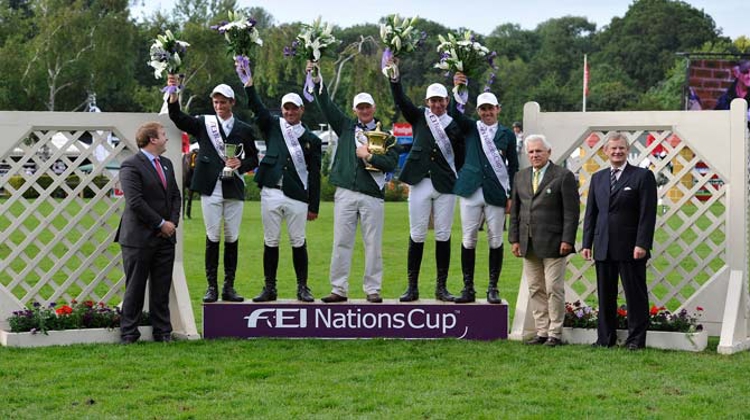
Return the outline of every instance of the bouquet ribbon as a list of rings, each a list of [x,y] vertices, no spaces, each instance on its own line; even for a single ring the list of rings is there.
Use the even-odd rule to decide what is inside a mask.
[[[236,68],[236,72],[244,86],[247,82],[252,77],[252,73],[250,67],[250,62],[248,57],[244,55],[235,55]]]
[[[384,75],[389,78],[392,78],[392,67],[387,63],[394,57],[393,53],[390,48],[386,48],[382,54],[381,65],[381,69]]]
[[[460,111],[458,112],[464,113],[465,105],[468,101],[468,81],[467,79],[467,83],[455,86],[454,85],[453,92],[453,96],[457,103],[456,108]]]
[[[182,84],[177,86],[169,85],[161,89],[161,92],[164,93],[163,98],[163,104],[161,109],[158,115],[164,115],[168,114],[167,106],[170,95],[179,93],[183,88]]]
[[[314,69],[306,74],[305,84],[303,88],[303,94],[305,98],[308,102],[312,102],[315,100],[313,95],[315,84],[313,80],[312,71],[316,71]],[[319,68],[318,70],[317,70],[320,81],[320,89],[319,93],[322,93],[323,83],[322,71],[321,73]]]

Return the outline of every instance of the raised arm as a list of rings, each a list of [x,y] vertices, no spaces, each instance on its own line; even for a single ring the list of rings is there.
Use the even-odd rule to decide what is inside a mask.
[[[253,83],[253,78],[250,76],[244,86],[245,91],[248,98],[248,106],[252,112],[256,115],[256,120],[260,129],[265,132],[269,128],[273,121],[273,118],[270,112],[264,105],[261,100]]]
[[[198,136],[201,130],[200,118],[191,116],[181,111],[177,93],[172,93],[168,100],[168,113],[169,117],[179,129],[188,133],[194,136]],[[167,82],[169,86],[177,86],[179,82],[177,75],[169,74]]]
[[[347,116],[331,99],[327,90],[327,86],[323,85],[321,90],[321,80],[319,76],[313,79],[315,84],[314,95],[319,108],[332,128],[340,138],[343,131],[347,126],[349,122],[349,118]],[[307,67],[307,71],[311,71],[318,64],[308,61]]]
[[[416,124],[423,115],[419,108],[414,105],[404,93],[399,74],[398,63],[392,60],[388,63],[394,67],[395,78],[389,79],[391,91],[396,107],[400,109],[407,121],[412,125]]]
[[[461,129],[464,133],[468,133],[474,126],[475,128],[476,121],[471,118],[467,116],[462,112],[458,110],[458,106],[456,100],[451,100],[448,111],[450,116],[455,120]],[[462,84],[466,84],[466,78],[464,74],[458,71],[454,76],[453,81],[455,86]]]

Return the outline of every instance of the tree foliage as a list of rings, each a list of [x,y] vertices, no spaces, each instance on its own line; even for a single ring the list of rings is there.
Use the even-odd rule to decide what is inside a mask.
[[[208,28],[227,19],[227,12],[238,8],[255,19],[265,44],[251,57],[255,86],[268,108],[278,109],[281,96],[288,92],[302,92],[305,64],[301,60],[284,57],[283,48],[291,44],[300,29],[300,22],[278,22],[262,8],[242,8],[237,0],[178,0],[173,9],[136,20],[129,15],[130,0],[0,0],[0,109],[21,110],[81,110],[89,94],[96,92],[99,106],[106,111],[157,111],[161,108],[163,80],[155,80],[148,66],[148,46],[155,36],[169,29],[191,44],[185,59],[185,80],[180,102],[191,114],[213,113],[208,94],[216,84],[226,83],[236,89],[238,104],[234,110],[244,118],[250,118],[240,84],[220,34]],[[503,105],[501,120],[506,125],[521,119],[525,102],[537,101],[545,111],[571,111],[581,109],[584,54],[588,54],[590,69],[590,93],[587,103],[588,110],[677,109],[684,80],[684,62],[676,52],[750,53],[750,42],[746,36],[733,41],[721,35],[710,15],[678,0],[635,0],[623,17],[614,17],[609,25],[599,28],[583,16],[566,16],[545,21],[531,31],[511,22],[502,22],[488,35],[476,34],[480,41],[497,53],[496,81],[491,88]],[[351,97],[364,90],[372,94],[377,104],[377,114],[387,125],[401,118],[391,100],[388,82],[380,72],[381,51],[378,24],[365,24],[345,28],[335,27],[334,34],[342,43],[326,52],[321,62],[322,74],[334,101],[344,110],[351,110]],[[427,85],[438,81],[450,88],[451,78],[432,67],[439,60],[437,35],[457,30],[429,20],[419,20],[415,27],[429,36],[423,46],[399,62],[406,93],[416,103],[420,103]],[[324,120],[316,105],[308,104],[303,121],[313,129]],[[480,80],[470,81],[470,98],[482,92],[489,69]],[[474,113],[471,99],[466,112]]]
[[[604,60],[621,67],[641,89],[648,89],[664,78],[667,72],[673,65],[675,52],[688,52],[700,48],[706,43],[720,42],[722,39],[711,16],[681,1],[671,0],[636,0],[622,18],[618,17],[613,18],[608,28],[599,34],[598,43]]]

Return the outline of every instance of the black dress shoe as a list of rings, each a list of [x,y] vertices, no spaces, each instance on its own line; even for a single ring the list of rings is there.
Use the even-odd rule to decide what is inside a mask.
[[[372,294],[368,294],[366,298],[367,302],[374,303],[382,303],[383,300],[379,293],[374,293]]]
[[[644,348],[634,343],[631,343],[626,346],[628,351],[638,351]]]
[[[548,339],[548,337],[535,336],[534,338],[525,342],[525,344],[530,345],[541,345],[546,343]]]
[[[132,336],[124,336],[120,338],[120,344],[125,345],[133,344],[137,342],[139,338],[140,337]]]
[[[345,302],[347,301],[347,297],[343,296],[333,293],[331,293],[331,294],[320,299],[324,303],[332,303]]]
[[[563,344],[561,340],[561,339],[554,337],[548,337],[547,341],[543,344],[548,347],[554,347],[559,346]]]
[[[153,341],[156,342],[161,342],[168,343],[173,341],[172,335],[170,334],[166,334],[162,335],[156,335],[153,337]]]

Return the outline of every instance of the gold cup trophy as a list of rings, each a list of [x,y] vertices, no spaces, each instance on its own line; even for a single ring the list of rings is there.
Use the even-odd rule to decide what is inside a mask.
[[[390,133],[381,131],[381,123],[378,122],[374,131],[367,131],[363,133],[367,138],[368,142],[368,149],[371,154],[376,155],[383,155],[391,148],[395,146],[396,142],[394,141],[391,145],[386,145],[389,139],[394,138]],[[365,168],[369,171],[375,171],[379,172],[380,170],[366,162]]]

